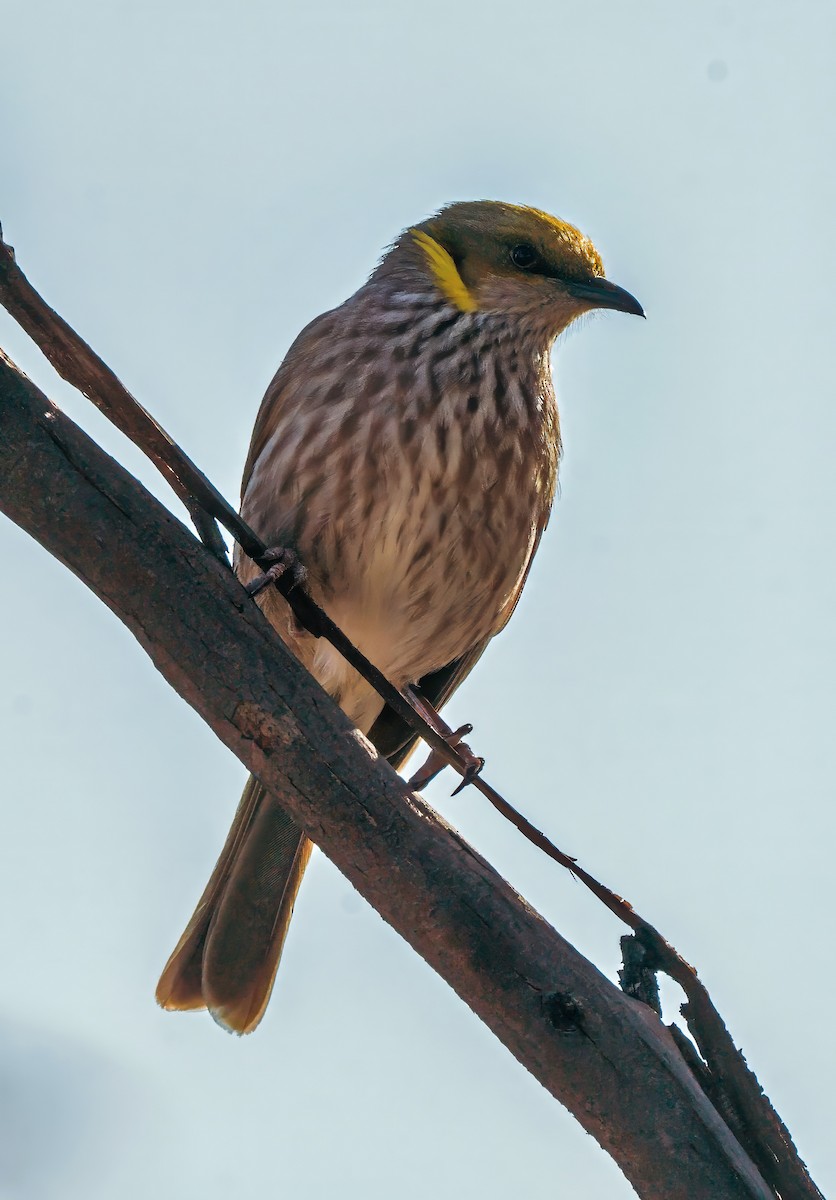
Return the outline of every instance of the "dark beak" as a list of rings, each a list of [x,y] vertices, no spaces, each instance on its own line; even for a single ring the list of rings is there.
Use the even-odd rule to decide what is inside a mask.
[[[602,277],[582,283],[573,281],[568,283],[569,293],[593,307],[611,309],[643,317],[645,316],[642,306],[632,294]]]

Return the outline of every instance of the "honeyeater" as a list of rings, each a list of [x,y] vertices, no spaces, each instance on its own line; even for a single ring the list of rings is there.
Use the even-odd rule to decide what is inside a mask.
[[[415,685],[438,708],[446,702],[514,611],[552,507],[562,444],[549,356],[556,337],[584,312],[603,308],[644,315],[635,297],[606,279],[600,255],[576,227],[536,209],[496,201],[456,202],[401,234],[362,287],[341,305],[317,318],[299,334],[268,388],[256,420],[243,477],[241,514],[268,546],[285,548],[304,566],[311,595],[364,653],[400,689]],[[156,997],[166,1009],[208,1009],[219,1024],[242,1034],[258,1025],[269,999],[298,889],[312,849],[309,839],[250,777],[224,848],[194,915],[162,974]],[[398,768],[413,747],[410,731],[329,644],[300,629],[283,597],[272,587],[259,592],[258,602],[285,642],[377,749]],[[240,552],[236,572],[245,585],[260,569]]]

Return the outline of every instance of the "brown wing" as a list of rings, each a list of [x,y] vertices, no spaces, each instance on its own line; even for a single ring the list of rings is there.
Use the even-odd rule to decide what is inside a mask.
[[[332,310],[317,317],[302,330],[293,343],[267,389],[257,415],[244,468],[241,489],[243,497],[255,464],[275,432],[283,415],[287,386],[291,380],[295,383],[306,375],[305,359],[314,355],[329,338],[333,329],[334,315],[338,310]]]

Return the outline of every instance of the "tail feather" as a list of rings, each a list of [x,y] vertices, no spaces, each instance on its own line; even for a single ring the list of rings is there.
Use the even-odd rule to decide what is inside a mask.
[[[209,1009],[215,1020],[238,1034],[252,1031],[260,1021],[270,996],[298,890],[312,850],[312,843],[276,803],[269,801],[261,784],[250,776],[223,851],[192,918],[165,967],[156,991],[158,1003],[168,1010]]]
[[[312,851],[312,843],[252,775],[246,785],[223,850],[194,913],[162,973],[156,992],[157,1003],[168,1010],[208,1009],[216,1021],[231,1031],[243,1034],[252,1031],[260,1022],[270,997],[299,887]],[[414,750],[415,739],[383,716],[369,736],[397,770]]]

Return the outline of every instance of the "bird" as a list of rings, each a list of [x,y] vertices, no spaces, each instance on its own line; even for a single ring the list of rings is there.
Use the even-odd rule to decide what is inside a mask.
[[[537,208],[491,200],[453,202],[399,235],[365,282],[346,302],[314,319],[296,338],[269,386],[258,413],[243,473],[241,515],[263,541],[302,569],[309,592],[363,653],[401,690],[413,688],[438,710],[449,699],[514,612],[552,509],[561,452],[560,424],[550,364],[553,342],[581,315],[601,308],[645,316],[635,296],[606,279],[600,254],[576,227]],[[270,998],[297,893],[313,848],[310,840],[250,776],[216,867],[189,923],[162,973],[155,995],[165,1010],[207,1009],[226,1030],[247,1034],[259,1024]],[[330,644],[302,630],[276,587],[261,589],[255,600],[292,652],[390,763],[399,770],[414,747],[416,736]],[[241,583],[252,586],[261,570],[238,548],[234,565]]]

